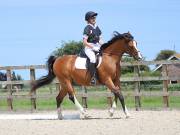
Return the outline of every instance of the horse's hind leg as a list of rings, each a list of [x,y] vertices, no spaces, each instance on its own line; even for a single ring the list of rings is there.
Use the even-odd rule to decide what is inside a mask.
[[[84,109],[79,102],[76,97],[75,92],[70,81],[67,81],[66,83],[66,87],[68,90],[69,98],[75,105],[83,116],[85,118],[91,117],[87,114],[87,111],[86,113]]]
[[[57,105],[58,119],[63,119],[62,113],[61,104],[64,98],[67,94],[67,90],[62,86],[60,91],[59,92],[58,96],[56,98]]]

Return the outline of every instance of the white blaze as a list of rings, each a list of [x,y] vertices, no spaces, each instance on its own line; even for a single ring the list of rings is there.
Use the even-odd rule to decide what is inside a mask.
[[[137,51],[138,52],[138,56],[141,60],[142,58],[142,56],[140,52],[137,47],[137,43],[134,39],[133,41],[133,45]]]

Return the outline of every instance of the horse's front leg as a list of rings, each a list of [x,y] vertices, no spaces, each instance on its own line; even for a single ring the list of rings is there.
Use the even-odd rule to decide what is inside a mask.
[[[114,98],[112,106],[109,110],[109,114],[111,118],[114,114],[115,110],[117,107],[117,99],[118,99],[117,95],[114,94]],[[119,72],[116,74],[118,75],[113,83],[114,83],[115,87],[118,89],[119,88],[120,90],[120,83],[119,76]]]
[[[115,100],[117,96],[118,97],[122,106],[124,112],[126,116],[126,118],[130,117],[130,115],[125,104],[124,99],[124,98],[121,91],[120,90],[119,86],[115,86],[111,78],[108,78],[106,82],[105,83],[108,88],[112,91],[112,94],[113,92],[115,96]],[[116,106],[116,101],[113,102],[114,106]]]

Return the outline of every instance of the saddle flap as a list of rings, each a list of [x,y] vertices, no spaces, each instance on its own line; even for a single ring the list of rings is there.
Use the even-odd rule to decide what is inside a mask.
[[[78,69],[87,69],[86,64],[87,66],[86,61],[87,63],[87,58],[77,57],[75,61],[75,68]],[[100,55],[99,59],[99,63],[98,61],[97,68],[98,68],[102,62],[102,58]]]

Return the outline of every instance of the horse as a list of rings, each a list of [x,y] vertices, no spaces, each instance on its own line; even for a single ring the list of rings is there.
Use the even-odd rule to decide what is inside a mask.
[[[98,84],[106,85],[109,89],[114,95],[113,104],[109,111],[111,115],[112,116],[116,107],[117,101],[118,98],[123,108],[123,111],[126,117],[130,117],[130,115],[125,104],[124,98],[120,87],[120,62],[123,54],[126,53],[138,60],[142,59],[142,56],[140,52],[137,47],[137,43],[134,39],[134,38],[129,32],[121,34],[117,32],[115,32],[113,37],[109,41],[105,43],[100,47],[100,51],[102,56],[102,61],[101,65],[97,68],[98,80]],[[73,82],[80,85],[85,86],[90,86],[90,78],[91,80],[90,74],[87,70],[77,69],[75,67],[75,61],[78,56],[76,55],[67,55],[56,57],[52,55],[51,55],[47,61],[48,73],[46,76],[43,76],[39,79],[33,82],[31,86],[31,94],[36,91],[36,89],[40,87],[48,84],[52,82],[55,77],[57,78],[60,83],[60,90],[58,95],[56,98],[58,117],[59,119],[63,119],[61,105],[63,99],[68,93],[70,99],[75,105],[79,110],[81,115],[85,118],[91,117],[87,113],[84,109],[79,102],[76,97],[75,91],[72,85]]]

